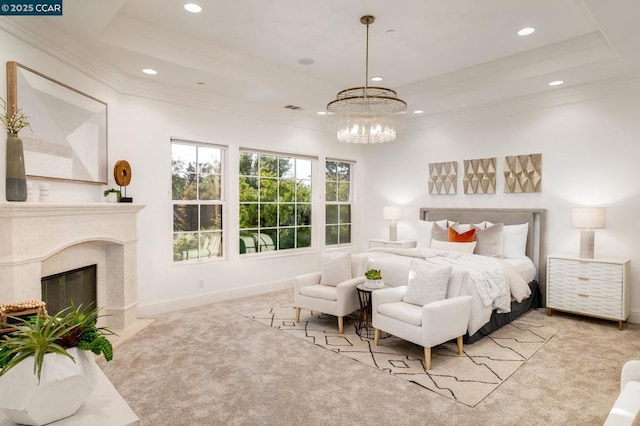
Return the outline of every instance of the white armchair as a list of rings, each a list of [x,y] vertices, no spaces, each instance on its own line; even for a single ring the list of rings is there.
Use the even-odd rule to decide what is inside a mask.
[[[471,296],[466,295],[454,297],[419,306],[401,301],[407,289],[407,285],[393,288],[383,289],[374,291],[372,295],[372,324],[375,329],[374,340],[375,346],[379,344],[380,330],[424,347],[425,366],[427,370],[431,369],[431,348],[456,338],[457,342],[458,355],[463,354],[463,343],[462,336],[466,333],[471,307]]]
[[[622,369],[621,376],[620,393],[603,425],[607,426],[631,425],[636,424],[639,411],[640,411],[640,360],[632,360],[626,362]]]
[[[364,271],[368,259],[364,256],[353,255],[351,259],[351,276],[355,277],[340,283],[336,286],[320,284],[321,280],[321,272],[315,272],[295,277],[294,300],[296,322],[299,322],[301,308],[336,316],[338,320],[338,330],[341,335],[344,331],[344,316],[348,315],[360,308],[359,300],[357,294],[356,285],[365,282]]]

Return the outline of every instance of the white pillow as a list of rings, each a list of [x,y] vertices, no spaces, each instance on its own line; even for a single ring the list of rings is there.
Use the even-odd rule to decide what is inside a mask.
[[[526,248],[528,229],[528,224],[513,225],[505,225],[503,231],[503,257],[508,258],[518,258],[526,256]]]
[[[472,226],[476,228],[485,229],[486,225],[486,221],[484,221],[477,224],[461,224],[456,222],[454,223],[449,222],[449,226],[453,228],[459,233],[461,233],[469,231],[472,227]]]
[[[460,252],[468,254],[473,254],[474,250],[476,246],[476,242],[462,243],[454,242],[440,241],[432,239],[430,248],[436,250],[440,250],[453,251]]]
[[[407,303],[422,306],[437,301],[446,299],[447,288],[452,269],[452,266],[440,266],[434,267],[424,261],[412,259],[407,290],[402,300]]]
[[[431,238],[432,227],[435,223],[442,228],[446,228],[448,223],[446,219],[438,221],[430,221],[418,220],[417,246],[418,247],[424,247],[428,248]]]
[[[351,275],[351,253],[335,252],[323,252],[321,255],[321,275],[320,284],[324,285],[335,286],[352,278]]]

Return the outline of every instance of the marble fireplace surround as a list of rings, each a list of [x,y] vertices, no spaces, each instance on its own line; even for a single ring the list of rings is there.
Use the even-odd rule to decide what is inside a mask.
[[[0,203],[0,304],[41,298],[41,278],[92,264],[97,264],[97,304],[106,316],[106,325],[114,329],[125,329],[133,324],[137,317],[137,273],[136,268],[137,214],[145,205],[124,203],[92,203],[72,204],[50,203]]]

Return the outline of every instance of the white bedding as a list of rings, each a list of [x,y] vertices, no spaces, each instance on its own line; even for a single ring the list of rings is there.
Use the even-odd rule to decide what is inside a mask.
[[[520,258],[504,258],[503,260],[513,266],[517,271],[526,283],[528,283],[534,280],[536,275],[536,269],[535,265],[531,259],[525,256]]]
[[[504,265],[502,260],[490,257],[448,252],[421,248],[409,249],[375,248],[363,254],[369,258],[368,268],[381,269],[384,283],[391,286],[407,285],[411,258],[420,258],[435,264],[447,264],[453,266],[453,273],[449,283],[447,297],[453,297],[459,295],[472,295],[472,309],[468,326],[469,335],[473,334],[489,321],[492,311],[497,308],[499,312],[509,312],[512,298],[519,301],[529,296],[530,290],[525,280],[516,272],[525,262],[516,263],[509,261],[508,265]]]

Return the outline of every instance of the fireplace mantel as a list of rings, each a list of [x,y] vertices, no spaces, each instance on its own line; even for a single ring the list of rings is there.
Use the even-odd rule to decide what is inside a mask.
[[[41,281],[44,263],[50,258],[55,258],[57,267],[64,268],[59,265],[65,251],[69,250],[73,257],[81,256],[85,246],[92,254],[98,246],[101,251],[102,267],[105,271],[98,280],[99,304],[110,316],[108,322],[111,327],[120,329],[132,324],[136,320],[137,296],[136,270],[137,214],[145,205],[128,203],[80,203],[76,204],[48,203],[0,203],[0,300],[0,304],[31,299],[41,299]]]

